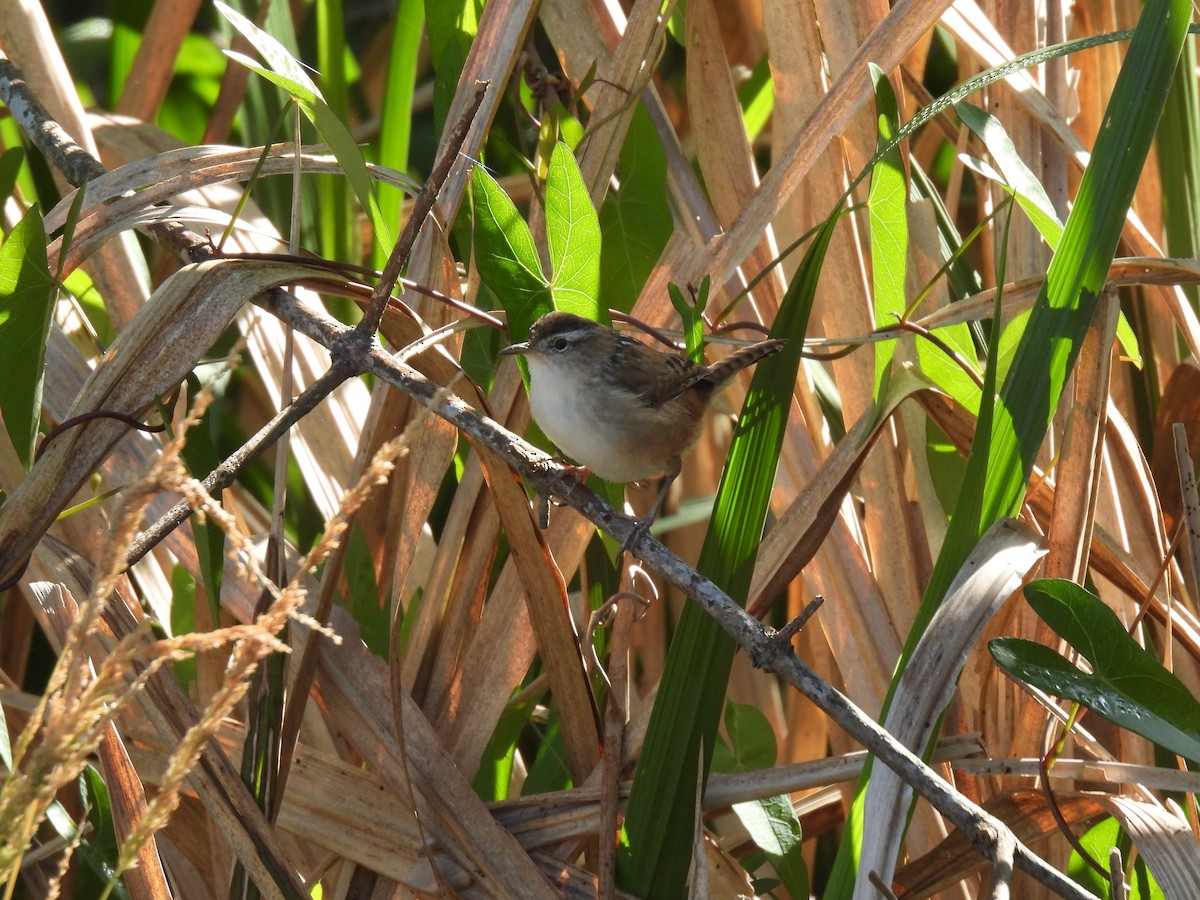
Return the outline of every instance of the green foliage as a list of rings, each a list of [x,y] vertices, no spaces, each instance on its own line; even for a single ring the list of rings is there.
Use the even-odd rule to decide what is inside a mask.
[[[1182,0],[1152,0],[1145,7],[1105,115],[1109,126],[1100,133],[1058,248],[1017,349],[1009,376],[1004,380],[994,411],[983,410],[949,530],[904,648],[891,690],[953,579],[982,534],[1000,517],[1018,514],[1039,446],[1053,417],[1106,278],[1130,201],[1156,126],[1187,29],[1191,7]],[[850,824],[851,839],[843,843],[830,897],[849,895],[856,847],[861,839],[861,798],[869,771],[863,777]],[[890,704],[890,689],[883,715]]]
[[[681,290],[674,283],[668,284],[668,291],[672,305],[680,317],[688,357],[699,364],[704,363],[704,325],[703,314],[706,308],[712,279],[705,276],[695,294],[694,303],[685,298]]]
[[[0,408],[9,437],[22,463],[28,469],[32,464],[40,417],[45,355],[54,306],[55,287],[48,271],[46,240],[39,208],[35,204],[8,235],[0,249],[0,356],[6,360],[4,377],[0,379]]]
[[[899,116],[895,95],[885,73],[872,64],[871,71],[877,109],[879,158],[874,163],[868,200],[872,257],[875,327],[888,327],[903,317],[907,306],[905,283],[908,250],[907,187],[901,150],[894,140],[899,131]],[[875,343],[875,383],[877,400],[895,351],[895,341]]]
[[[193,634],[196,630],[196,581],[182,565],[177,564],[171,571],[171,635]],[[174,662],[175,677],[185,692],[195,683],[198,671],[196,658],[192,656]]]
[[[1114,817],[1108,817],[1095,825],[1079,838],[1080,845],[1088,852],[1092,859],[1107,868],[1110,850],[1115,847],[1121,850],[1123,860],[1130,860],[1132,842]],[[1084,888],[1107,900],[1111,900],[1111,882],[1088,864],[1076,850],[1072,852],[1067,868],[1069,876]],[[1132,876],[1128,881],[1129,891],[1125,896],[1125,900],[1164,900],[1164,895],[1145,863],[1144,859],[1139,855],[1133,863]]]
[[[129,900],[130,894],[123,880],[116,871],[120,850],[119,843],[113,821],[109,792],[100,772],[94,766],[87,766],[79,780],[80,795],[84,805],[89,832],[81,841],[78,851],[85,864],[78,890],[78,896],[98,895],[108,887],[111,891],[109,896],[118,900]]]
[[[384,165],[403,171],[409,168],[409,152],[412,139],[412,107],[424,21],[424,5],[422,0],[400,0],[387,70],[380,132],[378,161]],[[383,190],[379,195],[381,215],[386,222],[397,223],[395,230],[399,234],[403,197],[397,190]],[[375,249],[374,265],[381,268],[389,254],[389,249],[378,245]]]
[[[1020,157],[1015,146],[998,120],[976,107],[964,101],[955,105],[955,109],[964,124],[981,139],[999,168],[999,173],[982,163],[965,157],[964,162],[983,176],[990,179],[1012,193],[1015,199],[1051,249],[1056,249],[1061,238],[1063,226],[1044,188]]]
[[[733,804],[733,811],[756,845],[770,862],[780,880],[792,897],[809,897],[808,871],[801,852],[802,838],[801,828],[788,795],[779,795],[758,800]],[[728,702],[725,713],[725,730],[729,740],[729,747],[720,741],[714,749],[713,772],[736,773],[770,768],[775,765],[777,756],[774,732],[764,714],[754,706]]]
[[[543,275],[532,234],[517,208],[499,185],[483,167],[477,165],[471,172],[474,216],[473,242],[475,250],[475,262],[484,281],[503,304],[508,314],[509,333],[514,337],[524,335],[537,318],[552,308],[552,296],[549,282]]]
[[[1046,579],[1031,583],[1024,591],[1030,606],[1052,629],[1087,660],[1092,670],[1089,674],[1045,645],[1014,638],[997,638],[988,644],[993,657],[1010,675],[1056,696],[1074,700],[1113,722],[1193,761],[1200,760],[1200,705],[1189,689],[1151,654],[1135,642],[1115,614],[1095,596],[1071,581]]]
[[[391,228],[383,217],[376,198],[361,150],[344,123],[325,100],[321,92],[296,59],[280,42],[219,0],[214,1],[218,9],[251,43],[267,63],[268,67],[261,66],[248,57],[233,51],[227,51],[228,56],[280,87],[290,96],[313,124],[338,161],[356,196],[371,219],[377,240],[391,246]]]
[[[427,22],[429,47],[433,66],[436,74],[434,89],[435,129],[438,134],[443,131],[447,115],[453,100],[461,72],[477,30],[483,7],[483,0],[425,0],[425,15]]]
[[[355,523],[350,532],[343,569],[348,591],[348,606],[360,630],[361,638],[373,653],[383,659],[389,659],[389,642],[391,627],[392,604],[387,596],[388,592],[381,592],[376,580],[374,563],[361,528]]]
[[[508,195],[481,166],[472,170],[472,191],[475,213],[474,245],[477,265],[485,282],[503,303],[508,315],[509,335],[524,335],[535,320],[552,309],[563,309],[602,322],[608,322],[607,310],[599,304],[600,233],[598,220],[570,149],[560,142],[553,153],[545,187],[546,233],[552,277],[544,276],[532,233]]]
[[[546,233],[552,274],[550,284],[555,307],[598,321],[608,321],[607,310],[601,308],[599,301],[600,277],[600,228],[597,213],[592,203],[571,149],[561,141],[555,148],[550,161],[545,188]]]

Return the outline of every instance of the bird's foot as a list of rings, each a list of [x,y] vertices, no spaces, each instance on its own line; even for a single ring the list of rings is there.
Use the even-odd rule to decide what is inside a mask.
[[[618,560],[626,551],[630,551],[648,533],[669,492],[671,485],[678,473],[677,467],[663,479],[657,496],[649,511],[645,515],[633,519],[631,530],[622,542],[618,556]]]
[[[632,528],[620,545],[618,553],[618,560],[627,552],[632,552],[632,548],[649,532],[657,513],[657,507],[645,515],[638,517],[631,517]]]
[[[553,475],[553,482],[547,492],[538,492],[538,523],[540,528],[544,530],[549,527],[549,509],[551,505],[562,506],[565,500],[576,488],[585,483],[591,473],[586,467],[573,465],[558,457],[552,457],[536,463],[538,467],[545,472]]]

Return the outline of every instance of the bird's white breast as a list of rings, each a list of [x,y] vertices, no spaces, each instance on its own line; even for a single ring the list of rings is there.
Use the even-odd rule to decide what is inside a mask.
[[[530,356],[527,360],[530,372],[530,404],[532,415],[545,434],[566,454],[601,478],[616,482],[627,482],[647,479],[661,474],[662,466],[648,466],[631,443],[630,424],[614,419],[613,414],[584,373],[570,366],[558,365]]]

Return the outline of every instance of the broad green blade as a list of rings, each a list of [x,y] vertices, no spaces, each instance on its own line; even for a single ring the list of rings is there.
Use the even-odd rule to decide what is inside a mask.
[[[642,897],[683,897],[695,825],[694,801],[699,755],[703,749],[706,780],[736,643],[703,610],[692,604],[685,605],[668,656],[632,788],[618,858],[618,880],[621,888]],[[772,329],[772,336],[790,339],[784,351],[759,363],[741,413],[716,498],[711,524],[700,555],[699,571],[744,605],[766,514],[817,281],[837,216],[820,228],[792,282]]]

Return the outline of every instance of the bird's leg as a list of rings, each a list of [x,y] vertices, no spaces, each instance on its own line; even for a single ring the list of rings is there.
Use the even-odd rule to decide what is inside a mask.
[[[658,494],[649,512],[644,515],[633,520],[633,529],[622,543],[618,557],[632,547],[642,536],[648,532],[664,502],[674,481],[680,472],[681,466],[681,460],[677,458],[672,461],[671,467],[665,474]]]

